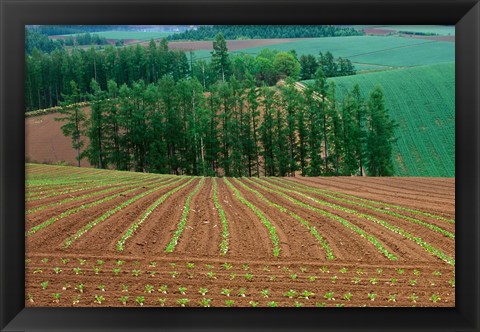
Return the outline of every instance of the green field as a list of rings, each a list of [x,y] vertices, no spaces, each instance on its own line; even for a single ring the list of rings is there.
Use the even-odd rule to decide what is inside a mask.
[[[152,32],[130,31],[107,31],[103,32],[97,32],[91,33],[107,39],[132,39],[146,41],[152,39],[164,38],[172,34],[174,32]],[[66,35],[64,36],[75,36],[76,34]]]
[[[400,31],[414,32],[425,33],[433,33],[433,34],[446,36],[451,35],[455,36],[455,26],[449,26],[427,25],[391,25],[387,26],[375,26],[383,29],[388,29]],[[375,27],[374,25],[370,27]]]
[[[395,175],[402,176],[426,176],[455,177],[455,66],[452,62],[439,64],[422,66],[414,68],[399,69],[353,76],[333,78],[337,85],[338,98],[340,98],[358,82],[366,98],[369,91],[376,85],[380,85],[385,93],[386,105],[390,112],[391,116],[399,125],[396,131],[397,142],[394,147],[394,161]]]
[[[386,37],[378,36],[351,36],[347,37],[337,37],[308,39],[268,46],[269,49],[281,51],[286,51],[295,50],[299,56],[305,54],[310,54],[317,55],[321,52],[329,51],[336,57],[346,57],[350,59],[359,70],[371,70],[373,65],[393,67],[415,66],[454,61],[455,57],[455,44],[450,42],[443,42],[391,36]],[[254,47],[231,52],[232,53],[244,53],[256,56],[265,46],[260,47]],[[204,59],[210,57],[210,51],[196,51],[195,55],[197,59]]]

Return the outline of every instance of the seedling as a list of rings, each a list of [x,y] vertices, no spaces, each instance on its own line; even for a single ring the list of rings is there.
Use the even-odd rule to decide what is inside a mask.
[[[364,275],[365,273],[363,269],[359,268],[357,268],[356,273],[359,275]]]
[[[229,277],[230,280],[234,280],[236,278],[237,274],[235,273],[231,273]]]
[[[40,268],[38,268],[34,270],[33,273],[34,274],[43,273],[43,270]]]
[[[397,273],[401,275],[404,274],[405,270],[403,269],[398,268],[397,270],[396,268]]]
[[[145,305],[144,304],[145,299],[144,296],[137,296],[136,299],[136,303],[141,306]]]
[[[118,275],[121,271],[121,268],[114,268],[113,271],[114,275]]]
[[[133,276],[138,277],[142,272],[142,271],[138,269],[134,269],[133,271],[132,269],[132,274]]]
[[[25,259],[25,265],[28,265],[31,261],[31,259]]]
[[[318,302],[314,305],[317,307],[326,307],[327,303],[323,302],[323,303]]]
[[[411,279],[410,278],[409,283],[411,286],[415,286],[417,284],[417,280],[415,279]]]
[[[208,293],[208,289],[206,288],[200,288],[199,293],[203,296],[207,295],[205,294]]]
[[[360,283],[362,279],[358,277],[354,277],[353,279],[352,277],[352,283],[357,284],[359,284]]]
[[[150,263],[149,261],[149,267],[153,268],[156,267],[157,263],[155,261],[151,261]]]
[[[251,307],[257,307],[259,303],[260,302],[250,301],[249,303]]]
[[[409,297],[409,298],[413,303],[417,303],[415,302],[417,301],[419,297],[414,293],[412,293]]]
[[[438,296],[440,295],[434,294],[430,297],[430,300],[435,303],[436,303],[440,300],[442,299]]]
[[[296,291],[295,291],[291,289],[290,290],[284,293],[284,297],[285,296],[291,299],[297,294]]]
[[[170,276],[171,274],[172,278],[176,278],[176,277],[178,273],[176,271],[172,271],[171,273],[170,271]]]
[[[329,269],[325,266],[322,266],[320,269],[321,272],[324,273],[329,273]]]
[[[300,271],[303,273],[305,273],[309,270],[305,267],[300,267]]]
[[[126,305],[129,298],[129,296],[121,296],[119,299],[120,302],[124,305]]]
[[[347,292],[349,293],[345,293],[342,298],[343,299],[349,301],[350,301],[353,295],[351,292]]]
[[[158,301],[161,307],[162,305],[162,308],[165,304],[167,300],[166,298],[158,298]]]
[[[327,292],[324,294],[324,298],[328,300],[335,300],[334,296],[334,292]]]
[[[168,286],[166,285],[161,285],[159,289],[157,290],[160,292],[164,294],[168,294],[167,293]]]
[[[82,270],[80,269],[82,268],[77,267],[75,268],[73,268],[73,270],[77,276],[78,275],[83,274]]]
[[[334,276],[331,277],[331,281],[332,283],[336,283],[336,282],[338,278],[335,274]]]
[[[84,259],[79,258],[78,260],[80,264],[81,265],[85,265],[86,264],[86,260]]]
[[[294,304],[294,307],[303,307],[303,304],[299,302],[296,300]]]
[[[210,264],[205,264],[205,267],[208,269],[214,269],[214,266]]]
[[[314,293],[306,290],[305,290],[301,293],[300,298],[303,298],[307,300],[314,295]]]
[[[65,258],[61,258],[61,260],[63,264],[67,264],[70,260],[70,259]]]
[[[187,272],[187,276],[189,279],[193,279],[194,278],[194,274],[191,272]]]
[[[78,284],[75,288],[75,290],[77,290],[81,293],[83,293],[84,289],[84,285],[85,284],[82,283]]]
[[[54,300],[52,301],[58,304],[61,297],[61,293],[53,293],[52,296]]]
[[[105,299],[103,296],[94,295],[94,299],[95,298],[94,302],[98,304],[103,304],[101,303],[106,300]]]
[[[176,266],[176,263],[174,262],[169,264],[171,265],[170,266],[173,268],[177,267]]]
[[[116,263],[118,266],[122,266],[124,263],[124,261],[122,260],[117,260]]]
[[[390,285],[392,285],[392,286],[396,284],[398,280],[395,278],[391,278],[390,281]]]
[[[283,266],[283,271],[286,272],[290,272],[290,268],[286,266],[284,268]]]
[[[66,290],[70,288],[71,287],[70,284],[66,283],[65,283],[62,288],[62,290]]]
[[[296,274],[290,274],[290,278],[293,280],[296,280],[298,277],[298,275]]]
[[[183,299],[178,299],[177,302],[179,304],[183,307],[185,307],[187,303],[188,304],[190,301],[190,300],[186,298],[181,298]]]
[[[123,284],[122,287],[122,292],[128,292],[128,290],[129,286],[125,284]]]
[[[249,269],[249,265],[247,264],[243,264],[242,267],[243,270],[248,271]]]
[[[268,298],[269,296],[270,291],[267,289],[263,289],[261,292],[261,293],[264,298]]]
[[[238,296],[243,297],[247,296],[246,295],[246,288],[241,288],[238,293]]]
[[[375,293],[368,293],[368,295],[367,295],[370,300],[373,301],[374,301],[374,300],[377,296],[377,294]]]
[[[308,280],[312,282],[316,280],[317,278],[318,277],[311,275],[313,276],[308,276]]]
[[[181,294],[184,295],[186,294],[187,288],[188,287],[180,287],[178,288]]]
[[[267,266],[265,266],[261,269],[266,272],[270,272],[270,270],[269,266],[265,265]]]
[[[149,271],[148,274],[152,277],[154,277],[156,274],[156,272],[154,271]]]
[[[268,302],[267,305],[270,307],[278,307],[278,303],[274,301],[270,301],[272,302]]]
[[[145,292],[148,293],[152,293],[154,290],[154,286],[152,285],[147,284],[145,287]]]
[[[47,264],[49,261],[49,259],[47,258],[43,258],[41,261],[42,263]]]
[[[58,267],[54,267],[53,270],[55,274],[58,274],[62,272],[62,270]]]
[[[413,273],[415,276],[419,276],[421,273],[419,270],[415,269],[414,268]]]
[[[348,269],[344,267],[340,269],[339,272],[342,273],[347,273],[348,271]]]
[[[246,275],[245,273],[245,278],[247,281],[251,281],[253,279],[253,275],[249,273],[247,273]]]
[[[224,263],[221,265],[225,270],[229,270],[233,267],[232,264],[228,263]]]
[[[204,298],[198,303],[203,307],[210,307],[211,299]]]
[[[97,260],[97,265],[101,266],[105,263],[104,262],[103,260]]]
[[[40,284],[43,290],[47,289],[49,282],[47,281],[42,281],[44,282],[40,282],[42,283]]]
[[[376,270],[377,274],[382,274],[383,273],[383,269],[381,268],[377,268]]]
[[[188,263],[186,264],[188,269],[194,269],[195,268],[195,264],[190,262],[186,262]]]
[[[378,279],[376,278],[371,278],[370,281],[371,284],[374,285],[378,283]]]
[[[98,275],[100,273],[101,269],[100,267],[94,267],[94,269],[93,269],[96,275]]]
[[[222,295],[230,296],[231,290],[232,289],[229,289],[223,288],[221,292]]]
[[[439,271],[434,271],[432,274],[435,276],[440,276],[443,274]]]
[[[105,291],[105,285],[101,284],[99,285],[98,285],[97,289],[102,290],[100,291]]]
[[[208,278],[213,279],[217,279],[216,276],[216,275],[213,271],[209,271],[207,274]]]
[[[269,281],[273,281],[277,278],[276,277],[275,275],[271,275],[270,277],[269,275]]]
[[[80,299],[80,295],[75,295],[72,299],[72,305],[75,305],[79,303]]]
[[[140,264],[140,262],[139,261],[135,261],[134,264],[135,266],[139,266]]]
[[[339,307],[343,307],[346,306],[342,303],[338,303],[334,306]]]
[[[455,279],[453,278],[449,280],[449,284],[453,287],[455,287]]]
[[[233,300],[226,300],[225,303],[227,307],[232,307],[234,305],[235,301]]]
[[[388,302],[396,302],[396,300],[397,294],[389,294],[388,298]]]

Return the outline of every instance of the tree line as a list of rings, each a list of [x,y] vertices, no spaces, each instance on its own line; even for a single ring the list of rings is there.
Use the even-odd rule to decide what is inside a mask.
[[[87,50],[75,48],[68,52],[62,48],[56,48],[49,52],[43,52],[35,48],[26,57],[25,95],[26,111],[41,109],[57,106],[63,99],[62,95],[71,93],[70,81],[74,80],[83,96],[91,92],[90,80],[95,79],[103,90],[107,89],[107,82],[112,79],[119,85],[126,84],[130,86],[141,78],[147,84],[157,82],[159,78],[169,75],[176,81],[190,77],[195,77],[206,91],[221,78],[217,73],[218,61],[222,61],[223,78],[233,76],[241,82],[249,75],[255,78],[257,86],[266,85],[273,86],[280,78],[289,77],[296,79],[311,79],[318,68],[322,68],[325,75],[331,77],[355,74],[355,68],[348,59],[336,58],[329,52],[318,56],[306,55],[298,56],[294,50],[287,52],[265,49],[255,56],[247,54],[228,54],[225,38],[220,33],[214,41],[216,49],[211,59],[197,59],[192,52],[188,53],[178,50],[169,49],[167,40],[163,40],[158,43],[152,40],[147,47],[139,45],[116,48],[110,45],[101,50],[91,48]],[[223,54],[219,59],[218,54]]]
[[[181,33],[172,34],[167,38],[170,40],[213,40],[217,34],[221,33],[227,39],[259,39],[282,38],[306,38],[362,35],[363,32],[347,26],[319,25],[212,25],[210,26],[200,26],[195,29],[190,29]]]

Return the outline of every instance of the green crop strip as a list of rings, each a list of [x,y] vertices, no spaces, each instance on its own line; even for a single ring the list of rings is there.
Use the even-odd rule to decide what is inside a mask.
[[[226,254],[228,250],[229,238],[229,231],[228,224],[225,213],[222,206],[219,202],[218,200],[217,185],[217,179],[213,177],[213,196],[214,204],[219,213],[221,219],[222,225],[222,240],[220,244],[220,251],[222,255]]]
[[[243,197],[237,189],[229,182],[227,178],[224,177],[223,179],[227,186],[233,191],[235,196],[245,205],[251,209],[259,218],[260,220],[268,230],[270,235],[270,238],[273,244],[273,254],[276,258],[279,256],[281,249],[279,245],[279,238],[275,228],[272,224],[262,212],[255,206]]]
[[[411,222],[422,226],[444,235],[448,237],[454,239],[456,235],[452,233],[432,224],[404,215],[391,211],[378,208],[367,204],[361,203],[346,199],[341,198],[331,195],[324,193],[320,190],[310,189],[304,189],[293,186],[282,182],[283,185],[292,189],[321,194],[322,196],[331,198],[336,201],[358,206],[382,213],[391,215]]]
[[[106,189],[83,195],[66,199],[53,203],[46,205],[40,206],[26,211],[25,214],[29,214],[40,211],[45,209],[54,207],[60,205],[84,199],[87,199],[94,196],[100,195],[120,189],[122,189],[130,187],[144,182],[144,180],[140,181],[138,181],[132,182],[127,185],[116,186],[114,187],[110,187]]]
[[[257,195],[257,196],[268,205],[274,207],[278,209],[282,212],[286,213],[292,217],[300,222],[303,226],[307,228],[310,232],[322,246],[326,252],[327,259],[331,260],[335,259],[333,252],[328,243],[319,233],[316,228],[307,221],[301,217],[291,211],[280,205],[270,201],[267,199],[260,193],[252,188],[248,187],[248,186],[237,179],[234,180],[241,185],[241,186]],[[254,183],[250,179],[246,178],[247,181]]]
[[[112,215],[126,207],[134,202],[147,195],[151,193],[159,190],[168,186],[172,185],[181,181],[183,179],[178,179],[178,180],[146,191],[126,201],[114,208],[108,211],[98,218],[90,222],[79,230],[73,235],[65,240],[64,245],[63,243],[63,248],[67,248],[75,241],[83,235],[88,231]]]
[[[177,229],[172,237],[171,241],[169,243],[165,248],[165,252],[173,252],[184,229],[186,224],[188,215],[190,210],[190,203],[193,196],[197,193],[204,183],[206,178],[202,178],[201,180],[195,188],[188,196],[186,200],[181,218]]]
[[[345,212],[352,214],[356,216],[379,224],[391,231],[397,234],[399,234],[412,241],[418,244],[428,252],[436,256],[451,265],[455,265],[455,260],[441,251],[435,248],[420,238],[416,237],[402,229],[398,227],[392,225],[385,221],[372,216],[361,213],[357,211],[346,208],[333,204],[317,200],[313,198],[298,192],[275,185],[264,180],[257,180],[266,183],[283,191],[292,193],[297,194],[313,201],[318,204],[322,205]],[[311,208],[315,209],[307,204],[297,201],[303,205],[308,206]],[[282,194],[286,197],[291,200],[296,200],[284,194]],[[280,192],[264,187],[268,190],[276,192],[280,194]],[[322,211],[324,210],[316,209],[318,210]]]
[[[181,189],[186,186],[193,181],[193,178],[163,195],[154,203],[149,207],[145,213],[143,213],[141,217],[133,224],[128,229],[117,243],[117,251],[123,251],[125,243],[135,232],[153,211],[155,209],[161,204],[170,196]]]
[[[351,198],[359,201],[381,206],[392,208],[409,212],[420,215],[426,216],[434,219],[441,220],[451,223],[455,223],[455,219],[450,219],[440,216],[417,210],[396,205],[367,199],[361,198],[356,196],[343,193],[340,192],[312,187],[285,179],[273,179],[276,181],[284,183],[294,183],[299,186],[304,187],[309,190],[313,192],[333,194],[342,197]]]
[[[344,226],[360,235],[362,237],[366,239],[371,243],[386,257],[391,260],[399,260],[396,256],[385,248],[383,246],[377,238],[373,236],[368,234],[363,230],[344,219],[338,216],[323,210],[314,207],[297,200],[281,192],[264,186],[256,182],[255,183],[256,185],[268,191],[275,193],[288,200],[298,205],[316,212],[325,216],[331,219],[340,222]],[[267,182],[263,180],[259,181]]]

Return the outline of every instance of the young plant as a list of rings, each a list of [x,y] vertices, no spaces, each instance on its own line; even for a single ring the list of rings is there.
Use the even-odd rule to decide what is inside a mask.
[[[245,273],[245,278],[247,281],[251,281],[252,280],[254,276],[252,274],[248,273],[246,275]]]
[[[93,269],[96,275],[98,275],[100,273],[101,269],[100,267],[94,267]]]
[[[275,275],[271,275],[270,277],[269,275],[269,281],[275,281],[276,277]]]
[[[390,281],[390,285],[392,285],[392,286],[396,284],[398,280],[395,278],[391,278]]]
[[[145,292],[148,293],[152,293],[154,290],[154,286],[152,285],[147,284],[146,286],[145,284]]]
[[[174,262],[168,264],[173,268],[177,268],[176,267],[177,264]]]
[[[296,300],[294,304],[294,307],[303,307],[303,304]]]
[[[225,300],[225,305],[228,307],[232,307],[234,305],[235,301],[233,300]]]
[[[47,288],[49,284],[49,282],[47,281],[42,281],[44,282],[40,282],[42,283],[40,284],[43,290],[47,289]]]
[[[307,290],[305,290],[301,293],[300,298],[305,298],[303,299],[309,300],[310,297],[314,296],[314,293]]]
[[[246,288],[241,288],[238,293],[238,296],[243,297],[247,296],[246,295]]]
[[[100,285],[99,284],[97,288],[102,291],[104,292],[105,290],[105,285],[101,284]]]
[[[430,296],[430,301],[435,302],[433,303],[437,303],[440,300],[442,299],[438,296],[440,295],[434,294],[432,294],[431,298]]]
[[[77,290],[81,293],[85,292],[84,291],[84,285],[85,284],[82,283],[78,284],[75,288],[75,290]]]
[[[221,265],[223,269],[224,268],[225,270],[229,270],[233,267],[232,264],[226,262]]]
[[[389,294],[388,298],[388,302],[396,302],[396,300],[397,294]]]
[[[98,266],[102,266],[104,263],[104,261],[102,260],[97,260],[96,262]]]
[[[328,270],[327,266],[323,266],[320,268],[320,272],[325,273],[329,273],[329,268]]]
[[[346,306],[342,303],[338,303],[334,306],[337,307],[343,307]]]
[[[199,303],[202,307],[210,307],[211,299],[203,298],[202,299]]]
[[[395,270],[397,271],[397,273],[401,275],[404,274],[405,270],[400,268],[399,268]]]
[[[185,307],[187,303],[188,304],[190,301],[190,300],[186,298],[180,298],[182,299],[178,299],[177,302],[179,304],[183,307]]]
[[[353,279],[352,277],[352,283],[357,284],[359,284],[360,283],[362,279],[358,277],[354,277]]]
[[[162,308],[165,304],[167,300],[166,298],[158,298],[158,301],[161,307],[162,305]]]
[[[188,269],[194,269],[195,268],[195,264],[190,262],[187,262],[186,264]]]
[[[122,284],[122,292],[128,292],[128,290],[129,286],[125,284]]]
[[[343,299],[347,301],[350,301],[353,295],[351,292],[347,292],[349,293],[345,293],[342,298]]]
[[[149,261],[149,267],[151,268],[155,268],[157,264],[155,261],[151,261],[150,263]]]
[[[42,263],[47,264],[49,261],[49,259],[47,258],[43,258],[41,261]]]
[[[38,268],[34,270],[33,273],[34,274],[43,273],[43,270],[40,268]]]
[[[344,267],[343,267],[338,271],[341,273],[347,273],[348,271],[348,269]]]
[[[78,260],[80,264],[81,265],[85,265],[86,264],[86,260],[84,259],[78,258]]]
[[[334,292],[327,292],[324,294],[324,298],[328,300],[335,300],[334,296]]]
[[[216,275],[213,271],[209,271],[207,274],[208,278],[211,279],[217,279]]]
[[[251,307],[257,307],[259,303],[260,302],[250,301],[249,303]]]
[[[300,267],[300,271],[303,273],[305,273],[309,270],[305,267]]]
[[[308,280],[312,282],[316,281],[317,277],[313,275],[309,276],[308,275]]]
[[[373,301],[374,301],[377,296],[377,294],[375,293],[368,293],[368,295],[367,295],[370,300]]]
[[[334,276],[331,277],[331,281],[332,283],[336,283],[336,282],[338,278],[335,274]]]
[[[152,277],[154,277],[156,275],[156,271],[149,271],[148,274]]]
[[[133,271],[132,269],[132,274],[133,276],[138,277],[142,272],[142,271],[138,269],[134,269]]]
[[[290,278],[293,280],[296,280],[298,277],[298,275],[294,273],[295,274],[290,274]]]
[[[231,273],[229,277],[230,280],[234,280],[236,278],[237,274],[235,273]]]
[[[295,291],[291,289],[290,290],[284,293],[284,297],[285,296],[291,299],[297,294],[296,291]]]
[[[70,288],[71,287],[69,283],[64,283],[63,288],[62,286],[62,290],[66,290]]]
[[[54,300],[52,301],[58,304],[61,297],[61,293],[53,293],[52,296]]]
[[[53,270],[55,274],[58,274],[62,272],[62,270],[58,267],[54,267]]]
[[[63,264],[67,264],[70,260],[70,259],[65,258],[61,258],[61,260]]]
[[[417,280],[415,279],[411,279],[410,278],[409,283],[411,286],[415,286],[417,284]]]
[[[242,267],[243,270],[248,271],[249,269],[249,265],[247,264],[243,264]]]
[[[378,279],[374,277],[370,279],[370,282],[373,286],[374,285],[378,283]]]
[[[318,302],[314,305],[317,307],[326,307],[327,303],[323,302],[322,303]]]
[[[409,296],[408,300],[409,299],[414,303],[416,303],[419,297],[420,296],[418,296],[414,293],[413,293]]]
[[[82,270],[80,269],[82,268],[77,267],[75,268],[73,268],[73,270],[77,276],[78,275],[83,274]]]
[[[278,307],[278,303],[274,301],[270,301],[272,302],[268,302],[267,305],[270,307]]]
[[[208,293],[208,289],[206,288],[200,288],[199,293],[203,296],[204,296]]]
[[[172,278],[176,278],[176,277],[178,273],[179,272],[173,271],[171,273],[170,271],[170,276],[171,274]]]
[[[182,295],[186,295],[187,287],[180,287],[178,288],[180,292]]]
[[[443,274],[439,271],[434,271],[432,274],[435,276],[440,276]]]
[[[261,290],[261,293],[264,298],[268,298],[269,296],[270,291],[268,289],[265,289]]]
[[[223,288],[221,292],[222,295],[230,296],[230,294],[232,290],[230,289]]]
[[[208,269],[214,269],[214,266],[210,264],[205,264],[205,267]]]
[[[104,297],[100,295],[101,296],[97,295],[94,295],[94,300],[95,298],[94,302],[98,304],[103,304],[101,303],[106,300],[105,299]]]
[[[166,285],[161,285],[159,289],[157,290],[160,292],[164,294],[168,294],[167,293],[168,286]]]
[[[73,295],[72,301],[72,305],[75,305],[79,303],[80,301],[80,295],[75,295],[74,297]]]
[[[448,283],[453,287],[455,287],[455,278],[451,278],[453,279],[450,279]]]
[[[114,268],[113,271],[114,275],[118,275],[121,271],[121,268]]]
[[[413,273],[415,276],[419,276],[421,273],[419,270],[415,269],[414,268]]]
[[[137,296],[136,299],[136,303],[141,306],[145,305],[144,304],[145,298],[144,296]]]
[[[126,305],[129,298],[129,296],[121,296],[119,299],[120,302],[124,305]]]
[[[122,260],[117,260],[116,263],[118,266],[122,266],[124,263],[124,261]]]

